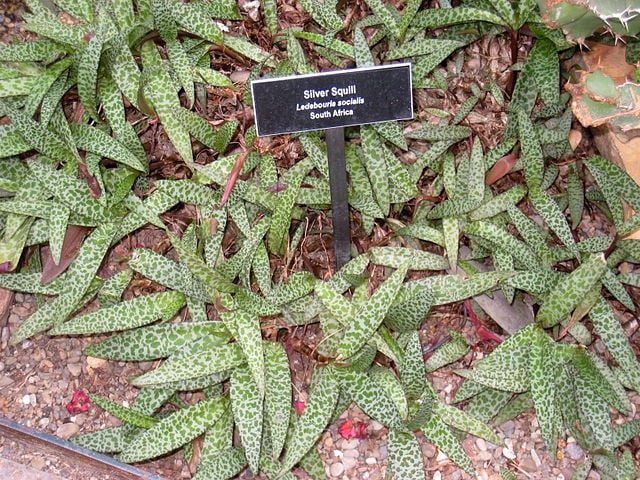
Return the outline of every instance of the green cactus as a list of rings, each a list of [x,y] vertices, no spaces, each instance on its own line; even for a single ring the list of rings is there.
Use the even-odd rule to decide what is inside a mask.
[[[630,36],[637,35],[640,31],[640,2],[636,0],[609,0],[605,1],[591,0],[537,0],[542,14],[543,21],[553,28],[561,27],[570,38],[579,43],[599,29],[604,29],[616,36]]]

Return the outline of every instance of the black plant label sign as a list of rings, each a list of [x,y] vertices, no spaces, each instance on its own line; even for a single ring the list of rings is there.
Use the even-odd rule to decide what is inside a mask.
[[[399,120],[409,119],[413,117],[413,105],[411,71],[411,63],[400,63],[387,65],[291,76],[253,80],[251,85],[256,122],[257,134],[261,136],[282,134]]]

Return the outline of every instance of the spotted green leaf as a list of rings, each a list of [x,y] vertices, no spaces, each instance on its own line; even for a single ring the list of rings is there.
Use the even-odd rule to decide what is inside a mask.
[[[427,373],[430,373],[440,368],[445,365],[452,363],[458,360],[468,353],[470,349],[469,345],[464,337],[459,333],[453,330],[449,330],[449,335],[451,339],[436,349],[433,353],[424,363],[424,367]]]
[[[78,94],[89,116],[97,121],[101,120],[97,111],[97,94],[96,89],[98,81],[98,70],[100,62],[102,50],[104,45],[104,36],[100,28],[99,30],[88,42],[80,54],[78,65],[77,84]]]
[[[250,369],[245,366],[238,366],[232,372],[230,389],[231,405],[235,421],[250,469],[257,474],[259,469],[261,442],[263,426],[263,392],[256,386]]]
[[[442,246],[444,246],[444,240],[443,233],[439,230],[431,226],[426,222],[414,222],[395,231],[398,235],[409,236],[416,238]]]
[[[393,8],[381,0],[366,0],[367,5],[371,8],[376,16],[383,25],[391,32],[393,36],[399,39],[402,35],[399,22],[399,17],[396,11],[391,9]]]
[[[369,370],[369,375],[372,381],[378,385],[379,389],[387,394],[396,407],[402,419],[407,419],[408,415],[408,402],[402,384],[390,370],[376,365],[373,365]],[[365,360],[362,367],[353,365],[351,366],[363,372],[367,368],[363,365],[370,365],[376,352],[372,349],[373,355],[364,355]]]
[[[594,391],[592,382],[589,373],[579,366],[576,366],[576,373],[573,377],[573,381],[579,416],[583,429],[589,429],[595,441],[598,448],[613,449],[613,439],[610,415],[608,409],[607,401]]]
[[[461,140],[471,136],[472,132],[470,128],[465,126],[452,125],[444,126],[422,123],[420,128],[416,130],[407,133],[406,137],[431,142],[457,140]]]
[[[311,158],[315,167],[325,178],[329,178],[328,163],[326,149],[319,138],[304,134],[300,136],[300,141],[305,151]]]
[[[216,292],[232,292],[237,288],[220,274],[211,268],[195,253],[190,249],[179,239],[171,234],[168,235],[181,260],[191,273],[203,286],[208,297],[212,299],[216,297]]]
[[[62,162],[74,164],[79,158],[78,153],[71,151],[60,138],[40,123],[36,122],[19,110],[3,105],[2,108],[10,118],[12,123],[20,133],[25,141],[31,145],[34,149],[51,158]]]
[[[268,342],[264,344],[265,360],[265,409],[269,422],[269,430],[271,438],[271,455],[278,459],[283,449],[290,420],[292,392],[289,365],[286,353],[281,343]]]
[[[624,332],[613,310],[607,302],[601,297],[591,310],[589,314],[595,330],[613,357],[630,379],[633,379],[633,388],[636,390],[640,389],[640,382],[636,381],[640,372],[640,365],[632,349],[627,336]]]
[[[114,223],[103,223],[95,229],[93,233],[85,240],[74,261],[70,266],[66,277],[67,285],[59,296],[45,304],[23,322],[11,338],[11,344],[17,344],[29,337],[60,323],[74,311],[87,292],[92,281],[110,245],[118,225]]]
[[[404,150],[408,149],[407,143],[403,133],[401,124],[398,122],[384,122],[372,124],[373,127],[380,136],[385,139],[389,141],[398,147]]]
[[[145,71],[144,76],[146,80],[142,85],[144,97],[150,104],[160,120],[167,134],[185,162],[192,163],[193,159],[189,134],[185,127],[179,119],[177,113],[181,108],[180,102],[174,87],[173,83],[154,42],[148,41],[141,46],[141,56]]]
[[[48,223],[49,229],[49,243],[51,255],[53,260],[56,264],[60,264],[64,239],[67,231],[70,213],[69,209],[63,206],[60,206],[51,210]]]
[[[464,451],[455,435],[439,416],[433,414],[428,421],[422,425],[420,429],[426,438],[442,451],[445,455],[472,476],[474,473],[473,465]]]
[[[118,88],[122,93],[136,108],[140,108],[138,96],[142,74],[139,67],[127,42],[127,31],[125,30],[115,39],[110,42],[103,55],[109,65],[112,72],[112,77]]]
[[[478,419],[462,410],[450,405],[440,402],[434,402],[434,414],[440,417],[447,424],[456,429],[484,439],[496,445],[502,445],[503,443],[499,436],[490,428],[484,423]]]
[[[247,464],[247,460],[243,449],[235,447],[230,447],[202,460],[195,475],[193,476],[193,480],[226,480],[234,477],[242,471]]]
[[[95,312],[80,316],[59,325],[50,332],[54,335],[73,335],[102,333],[130,329],[150,324],[160,319],[168,322],[185,304],[185,299],[183,294],[173,291],[166,291],[152,294],[132,299],[107,308],[102,308]]]
[[[528,188],[541,187],[544,165],[544,161],[539,141],[529,116],[525,111],[520,110],[516,113],[517,119],[518,133],[522,150],[521,161],[523,166]]]
[[[374,194],[377,203],[384,215],[388,214],[390,206],[389,180],[387,163],[383,154],[383,145],[380,138],[373,127],[364,124],[360,129],[362,140],[362,148],[365,166]]]
[[[228,407],[228,402],[218,398],[213,398],[179,410],[164,418],[135,438],[119,456],[120,460],[128,463],[132,463],[156,457],[174,450],[178,448],[202,434],[219,419]]]
[[[222,32],[216,23],[211,21],[211,18],[207,18],[207,6],[197,3],[192,3],[172,2],[170,6],[173,16],[181,27],[185,31],[209,41],[214,44],[221,44],[223,39]]]
[[[617,300],[630,310],[635,310],[635,305],[633,300],[627,291],[612,270],[608,268],[605,271],[602,280],[603,285],[615,298]]]
[[[5,158],[12,157],[30,151],[32,148],[31,144],[24,140],[20,132],[10,126],[5,125],[1,127],[0,134],[0,157]]]
[[[138,427],[149,428],[158,422],[157,420],[149,416],[138,412],[130,408],[126,408],[99,395],[91,394],[89,396],[92,401],[110,414],[122,420],[127,423]]]
[[[395,299],[384,320],[386,325],[393,330],[400,333],[415,331],[425,319],[433,301],[433,297],[430,289],[426,288],[421,288],[409,290],[403,288]]]
[[[150,279],[173,290],[180,292],[201,302],[210,302],[214,301],[208,297],[204,291],[201,283],[194,279],[187,267],[182,264],[175,262],[164,256],[159,254],[148,248],[137,248],[132,254],[128,264],[133,270]]]
[[[560,101],[560,71],[559,58],[555,46],[551,40],[544,38],[538,38],[530,54],[532,58],[532,64],[534,76],[540,95],[546,106],[552,106],[557,105]]]
[[[286,446],[286,452],[280,474],[287,472],[300,461],[315,444],[329,422],[338,399],[339,387],[332,368],[326,367],[314,370],[309,395],[304,411],[294,426]]]
[[[629,175],[629,174],[609,160],[600,156],[592,155],[587,158],[585,164],[594,177],[600,187],[604,188],[603,182],[613,187],[615,194],[624,198],[634,210],[640,211],[640,188]]]
[[[25,100],[23,112],[29,117],[33,116],[40,106],[44,107],[45,114],[40,116],[40,121],[43,125],[47,125],[51,112],[51,105],[47,103],[50,98],[59,101],[64,92],[59,90],[61,85],[66,85],[68,77],[69,70],[72,65],[72,60],[69,56],[52,65],[36,77],[35,81],[32,86],[31,90],[27,92],[28,96]]]
[[[529,380],[527,371],[522,369],[511,371],[505,374],[484,369],[478,369],[474,370],[456,370],[456,373],[464,378],[491,388],[508,392],[525,392],[529,387]]]
[[[423,455],[417,440],[413,433],[402,432],[395,430],[390,430],[388,436],[389,464],[389,468],[395,477],[410,480],[425,480],[425,468],[422,459]]]
[[[581,179],[576,170],[576,166],[571,164],[567,178],[567,187],[569,206],[569,210],[571,217],[572,224],[571,227],[575,230],[582,219],[584,207],[584,187]]]
[[[484,293],[496,287],[498,283],[512,276],[513,272],[484,272],[474,274],[469,276],[459,275],[444,275],[429,277],[407,283],[407,286],[412,289],[416,288],[421,289],[426,287],[431,289],[433,305],[439,305],[461,301],[467,298]]]
[[[84,124],[72,124],[71,128],[76,144],[79,149],[99,155],[113,160],[141,172],[146,172],[146,166],[142,164],[138,157],[120,142],[97,128]]]
[[[264,64],[270,66],[274,66],[273,62],[265,52],[259,47],[242,36],[235,36],[225,33],[223,36],[223,44],[232,50],[260,64]]]
[[[560,410],[557,405],[557,401],[563,401],[557,395],[555,387],[556,377],[563,374],[562,365],[550,343],[550,339],[538,335],[532,345],[529,359],[530,389],[538,421],[545,445],[550,455],[555,455],[558,437],[561,433],[562,422]]]
[[[396,405],[387,393],[367,374],[353,367],[341,367],[335,369],[335,374],[339,382],[341,387],[347,394],[367,415],[391,429],[403,430],[403,424],[400,413]]]
[[[515,205],[523,198],[527,191],[527,188],[523,185],[516,185],[516,186],[494,197],[468,214],[471,221],[482,220],[492,217],[507,210],[511,206]]]
[[[417,331],[406,332],[400,337],[399,342],[403,347],[404,355],[402,363],[399,367],[399,371],[403,387],[407,397],[417,399],[421,397],[425,388],[425,368],[420,340]]]
[[[449,268],[449,262],[442,256],[422,250],[394,247],[372,247],[369,252],[372,262],[381,265],[394,268],[398,268],[402,265],[408,262],[411,270],[443,270]]]
[[[35,14],[24,13],[23,20],[27,21],[26,26],[29,30],[62,44],[77,48],[83,44],[83,40],[88,33],[88,25],[80,23],[72,25],[63,23],[49,10],[45,8],[39,11]],[[31,1],[31,6],[35,3]]]
[[[236,343],[230,343],[203,350],[199,352],[173,357],[156,369],[135,378],[130,381],[134,386],[153,386],[208,376],[236,367],[245,361],[240,348]]]
[[[245,311],[239,309],[228,312],[224,312],[220,314],[221,318],[227,327],[234,335],[247,361],[249,370],[252,374],[255,385],[261,397],[264,397],[265,379],[265,364],[263,346],[259,317],[253,315]],[[251,465],[253,460],[249,460]]]
[[[511,253],[517,261],[521,263],[527,268],[531,270],[540,270],[539,261],[529,247],[521,241],[516,238],[507,231],[493,223],[484,220],[480,220],[469,224],[464,227],[465,233],[481,237]]]
[[[287,243],[288,233],[290,225],[292,212],[295,202],[298,190],[304,178],[313,167],[310,160],[305,159],[299,162],[289,170],[285,180],[287,184],[287,189],[279,195],[277,204],[272,216],[270,228],[267,237],[267,245],[270,252],[275,253],[283,253]]]
[[[29,163],[29,168],[34,177],[58,200],[70,210],[71,214],[79,216],[84,225],[96,225],[108,222],[113,222],[118,219],[113,212],[106,208],[96,199],[91,197],[87,183],[74,176],[70,175],[63,170],[55,170],[41,161],[36,160]]]
[[[29,273],[31,272],[18,272],[16,273],[0,275],[0,288],[3,288],[19,292],[25,292],[33,294],[40,294],[54,296],[60,294],[62,287],[61,283],[55,281],[45,284],[41,284],[41,272]]]
[[[366,67],[375,65],[375,63],[368,43],[365,36],[360,28],[353,28],[353,41],[356,65],[359,67]]]
[[[475,382],[491,388],[513,392],[523,392],[529,389],[530,383],[529,372],[529,351],[532,343],[545,338],[546,334],[536,324],[531,324],[512,335],[500,344],[492,353],[476,364],[475,370],[456,370],[457,373]]]
[[[347,328],[343,335],[342,340],[337,350],[338,355],[344,358],[348,358],[355,354],[372,336],[381,324],[389,309],[393,300],[401,287],[409,267],[409,263],[405,262],[384,282],[368,300],[355,314],[354,323]]]
[[[0,51],[0,61],[5,62],[43,62],[51,58],[55,58],[67,48],[59,43],[46,38],[39,39],[27,42],[14,42],[7,45],[3,45]]]
[[[500,25],[505,22],[502,18],[489,10],[471,7],[461,6],[453,8],[424,9],[416,14],[411,24],[414,26],[428,28],[436,28],[463,23],[478,21],[482,21]]]
[[[538,312],[536,319],[545,329],[555,325],[568,315],[578,304],[584,297],[600,280],[606,268],[606,263],[602,254],[595,254],[590,257],[581,265],[568,275],[564,281],[560,281],[547,297]]]

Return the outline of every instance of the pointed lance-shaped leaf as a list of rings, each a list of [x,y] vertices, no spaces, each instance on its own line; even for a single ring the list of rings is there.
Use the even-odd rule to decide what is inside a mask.
[[[559,282],[547,297],[538,312],[536,319],[544,328],[549,328],[555,325],[571,313],[589,291],[599,282],[607,267],[603,254],[596,254],[591,256],[581,265],[568,275],[566,279]]]
[[[285,456],[280,474],[287,472],[303,458],[309,449],[313,447],[331,419],[339,394],[339,386],[331,367],[322,367],[314,371],[308,399],[304,410],[295,425],[287,443]]]
[[[132,463],[157,457],[170,452],[186,444],[203,433],[219,419],[228,407],[228,401],[220,398],[214,398],[200,402],[192,406],[181,409],[164,418],[135,438],[127,448],[120,454],[119,459],[128,463]]]
[[[233,371],[231,375],[230,392],[232,409],[235,421],[250,469],[255,473],[259,472],[259,467],[263,427],[263,394],[254,382],[252,374],[247,366],[238,366]]]
[[[364,305],[356,312],[354,323],[348,327],[344,334],[337,352],[342,358],[349,358],[359,350],[372,336],[384,319],[389,309],[403,282],[409,267],[409,263],[407,262],[402,265],[384,282]]]

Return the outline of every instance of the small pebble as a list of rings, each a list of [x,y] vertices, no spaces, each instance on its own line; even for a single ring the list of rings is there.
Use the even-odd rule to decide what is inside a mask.
[[[491,460],[493,457],[492,453],[488,451],[482,451],[477,454],[477,458],[481,460],[482,461],[486,461],[484,462]]]
[[[433,458],[436,454],[437,452],[436,447],[429,443],[427,443],[423,445],[422,450],[423,454],[428,458]]]
[[[40,456],[34,456],[31,460],[30,462],[30,466],[38,470],[42,470],[46,465],[45,459]]]
[[[387,458],[388,454],[386,445],[381,445],[378,450],[378,458],[381,460],[383,460]]]
[[[354,468],[358,463],[357,459],[353,457],[345,457],[341,460],[345,470],[349,470]]]
[[[527,457],[520,461],[519,466],[519,468],[527,472],[532,473],[537,472],[538,468],[534,461],[529,457]]]
[[[503,448],[502,455],[505,457],[512,460],[516,458],[516,454],[514,452],[511,448]]]
[[[344,454],[344,458],[348,457],[355,458],[357,459],[359,456],[359,451],[357,450],[347,450],[343,452]]]
[[[330,475],[333,477],[337,477],[341,476],[344,471],[344,466],[341,462],[337,462],[332,464],[329,470],[330,470]]]
[[[4,375],[0,376],[0,387],[5,387],[14,383],[14,380],[10,377],[7,375]]]
[[[95,369],[101,368],[108,364],[108,360],[89,356],[87,356],[86,359],[87,364],[90,368]]]
[[[0,371],[3,371],[5,367],[5,365],[1,360],[0,362]]]
[[[22,398],[22,403],[25,405],[29,405],[30,403],[30,395],[28,394],[24,394]]]
[[[56,431],[55,435],[60,438],[67,440],[71,437],[78,433],[79,427],[74,423],[65,423],[61,425]]]
[[[67,369],[71,374],[72,376],[76,377],[80,375],[82,371],[82,366],[78,363],[71,363],[67,364]]]
[[[510,420],[506,422],[500,427],[503,433],[507,436],[512,435],[515,429],[515,423],[511,420]]]
[[[339,445],[341,449],[345,451],[348,450],[352,450],[357,448],[359,443],[359,439],[353,438],[354,439],[347,440],[343,440]]]
[[[432,480],[440,480],[442,479],[442,475],[440,471],[436,471],[433,475]]]
[[[343,456],[343,452],[340,450],[336,449],[333,451],[333,455],[337,458],[342,458]]]
[[[373,431],[379,431],[383,429],[384,427],[382,424],[376,421],[373,420],[369,422]]]
[[[573,460],[578,460],[584,457],[585,453],[583,449],[576,443],[571,442],[573,443],[568,443],[565,449],[565,451],[569,457]]]
[[[377,463],[377,462],[376,458],[372,457],[368,457],[365,459],[365,463],[368,465],[373,465]]]
[[[475,441],[476,445],[480,451],[486,451],[487,449],[487,445],[484,439],[480,438],[476,438]]]

